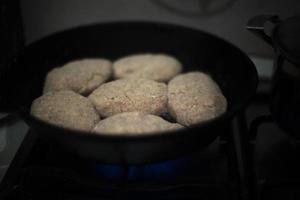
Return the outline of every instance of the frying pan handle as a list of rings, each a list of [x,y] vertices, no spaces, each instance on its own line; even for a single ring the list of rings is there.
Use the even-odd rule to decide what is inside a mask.
[[[247,30],[248,30],[260,38],[264,40],[264,41],[272,46],[273,46],[272,37],[271,39],[272,32],[274,28],[280,21],[278,16],[274,15],[258,15],[260,16],[256,16],[250,19],[247,24]],[[272,25],[272,30],[267,32],[266,27],[266,26],[268,23]]]

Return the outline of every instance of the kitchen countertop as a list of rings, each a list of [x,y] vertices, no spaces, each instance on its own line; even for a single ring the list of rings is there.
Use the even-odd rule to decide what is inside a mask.
[[[14,157],[22,141],[28,130],[28,127],[26,123],[18,118],[13,117],[13,119],[9,120],[9,122],[5,124],[1,124],[0,129],[0,183],[5,173],[8,168],[10,163]]]

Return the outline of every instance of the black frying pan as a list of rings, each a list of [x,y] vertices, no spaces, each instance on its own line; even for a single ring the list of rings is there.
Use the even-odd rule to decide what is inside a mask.
[[[213,141],[218,135],[222,134],[224,126],[228,125],[233,116],[244,107],[255,93],[257,84],[257,72],[252,62],[243,52],[229,43],[212,35],[192,29],[180,26],[161,23],[139,22],[120,22],[114,23],[99,24],[76,28],[58,33],[44,38],[28,46],[24,50],[6,70],[2,70],[1,76],[2,95],[1,99],[2,109],[17,111],[24,119],[41,137],[52,140],[64,146],[68,150],[86,158],[95,159],[104,163],[121,163],[134,164],[152,162],[166,159],[170,159],[204,146]],[[73,131],[56,127],[38,120],[30,116],[30,107],[33,100],[42,94],[43,82],[48,71],[70,60],[89,57],[104,57],[113,60],[126,55],[143,52],[153,52],[171,54],[184,64],[184,71],[192,71],[199,70],[209,73],[221,88],[228,101],[228,110],[224,115],[214,120],[194,126],[184,131],[168,132],[153,135],[125,136],[91,135],[86,133]]]

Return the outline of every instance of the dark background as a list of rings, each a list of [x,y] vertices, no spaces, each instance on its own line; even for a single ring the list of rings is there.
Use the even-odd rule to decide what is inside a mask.
[[[169,22],[198,28],[213,33],[230,41],[250,54],[264,56],[268,56],[272,55],[272,49],[261,41],[245,30],[245,25],[248,19],[255,15],[264,14],[276,14],[284,18],[300,13],[300,0],[233,0],[227,7],[212,14],[208,13],[201,15],[201,10],[197,10],[199,0],[21,0],[21,5],[26,43],[29,43],[39,38],[60,30],[85,24],[108,21],[131,20],[149,20]],[[167,9],[159,4],[163,2],[184,11],[185,14]],[[202,2],[208,2],[212,8],[217,5],[228,0],[202,0]]]

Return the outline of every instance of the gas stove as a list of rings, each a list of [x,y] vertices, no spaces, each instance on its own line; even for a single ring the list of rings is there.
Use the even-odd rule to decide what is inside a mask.
[[[124,199],[138,199],[142,198],[147,199],[197,199],[201,198],[208,199],[239,199],[242,191],[240,181],[243,181],[238,172],[243,172],[237,160],[238,155],[233,141],[226,138],[219,137],[212,143],[205,148],[186,156],[177,159],[143,165],[136,165],[132,166],[124,165],[110,165],[82,159],[67,152],[59,146],[39,139],[33,131],[29,131],[26,136],[3,180],[1,186],[1,194],[4,199],[105,199],[116,199],[120,198]],[[229,127],[228,134],[233,133]]]

